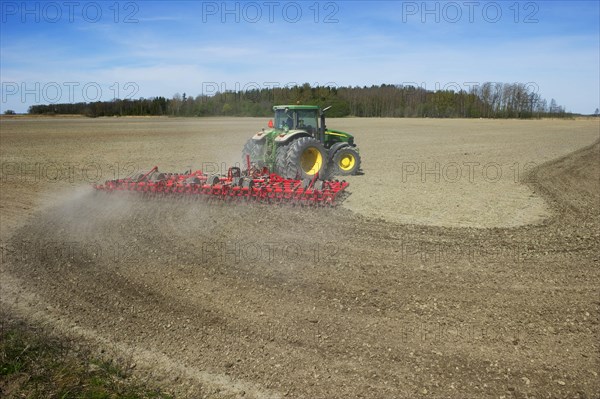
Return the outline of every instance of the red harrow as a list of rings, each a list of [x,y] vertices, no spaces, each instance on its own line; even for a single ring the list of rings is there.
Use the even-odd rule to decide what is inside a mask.
[[[207,175],[201,171],[181,173],[160,173],[157,166],[149,171],[134,178],[127,178],[107,181],[102,185],[94,185],[94,189],[106,192],[133,192],[151,196],[168,197],[166,196],[194,199],[216,199],[224,201],[240,201],[276,204],[290,203],[305,206],[333,206],[339,194],[343,192],[348,185],[346,181],[327,181],[319,180],[317,175],[313,178],[304,180],[288,179],[272,173],[266,168],[259,170],[252,168],[242,173],[241,169],[237,167],[229,168],[227,175]]]

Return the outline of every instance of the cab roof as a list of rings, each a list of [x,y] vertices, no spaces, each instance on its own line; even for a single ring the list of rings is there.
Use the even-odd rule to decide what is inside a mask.
[[[293,109],[300,110],[319,110],[320,108],[319,106],[313,105],[277,105],[273,107],[273,111],[280,109],[288,109],[295,110]]]

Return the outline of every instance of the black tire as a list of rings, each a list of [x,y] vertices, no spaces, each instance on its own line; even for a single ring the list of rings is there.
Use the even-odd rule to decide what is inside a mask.
[[[360,169],[361,165],[361,157],[357,150],[353,147],[345,146],[336,151],[331,159],[330,172],[330,176],[338,175],[339,176],[355,175]]]
[[[302,137],[291,142],[288,149],[281,175],[286,178],[311,179],[317,174],[321,177],[326,176],[327,170],[327,151],[321,143],[316,139],[312,137]]]
[[[206,184],[213,186],[220,183],[220,179],[218,175],[211,175],[207,177]]]
[[[194,176],[186,179],[185,183],[190,184],[200,184],[201,182],[199,178],[195,176]]]
[[[283,177],[284,177],[286,167],[287,159],[287,153],[289,149],[289,145],[281,145],[277,147],[276,154],[275,168],[274,173],[278,174]]]
[[[250,189],[251,188],[253,187],[253,180],[250,178],[245,177],[247,178],[242,177],[241,187]]]
[[[259,169],[265,166],[264,158],[265,152],[265,147],[263,142],[257,142],[253,139],[249,139],[246,143],[242,152],[241,167],[242,170],[246,170],[248,168],[247,161],[247,155],[250,155],[250,160],[251,164],[256,165]]]

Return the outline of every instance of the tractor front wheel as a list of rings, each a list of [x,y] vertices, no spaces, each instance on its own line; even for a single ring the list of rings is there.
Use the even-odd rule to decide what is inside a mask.
[[[333,169],[331,172],[332,174],[337,175],[344,176],[356,174],[359,170],[361,165],[361,159],[360,155],[356,149],[347,145],[346,147],[343,147],[334,153],[332,160],[332,165]]]

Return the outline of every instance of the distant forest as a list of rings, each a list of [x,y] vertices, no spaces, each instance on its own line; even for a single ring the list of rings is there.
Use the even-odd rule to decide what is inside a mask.
[[[425,117],[448,118],[518,118],[571,117],[553,98],[549,103],[524,83],[494,83],[488,82],[466,91],[441,90],[433,91],[414,86],[386,85],[366,87],[338,87],[320,86],[312,87],[308,84],[290,87],[220,92],[211,96],[201,95],[194,97],[184,94],[176,94],[171,98],[160,97],[133,99],[116,99],[112,101],[83,103],[36,105],[29,107],[29,114],[79,114],[91,117],[112,116],[145,116],[149,115],[180,116],[268,116],[272,114],[272,106],[279,104],[310,104],[333,107],[328,111],[328,117]]]

